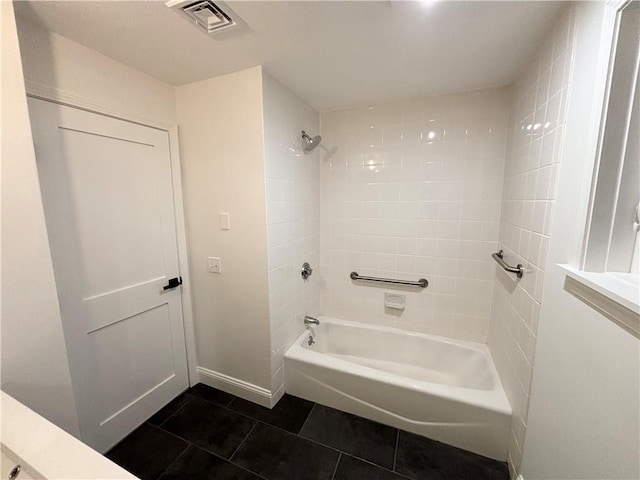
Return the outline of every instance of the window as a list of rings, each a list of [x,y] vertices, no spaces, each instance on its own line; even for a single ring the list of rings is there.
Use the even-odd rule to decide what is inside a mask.
[[[640,54],[640,2],[628,2],[619,9],[614,46],[608,84],[608,92],[599,148],[599,156],[595,173],[590,226],[588,230],[583,270],[591,272],[609,272],[621,274],[625,277],[637,272],[637,250],[640,246],[638,239],[638,204],[640,199],[640,84],[638,77]]]
[[[565,289],[640,338],[640,287],[638,274],[640,257],[640,217],[640,81],[639,77],[640,61],[640,1],[611,1],[607,7],[615,11],[612,43],[604,105],[592,186],[590,210],[580,268],[562,265],[567,273]]]

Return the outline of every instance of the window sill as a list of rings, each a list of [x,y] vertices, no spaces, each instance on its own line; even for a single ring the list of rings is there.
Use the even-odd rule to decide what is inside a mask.
[[[557,265],[566,272],[565,289],[584,302],[637,336],[640,336],[640,287],[638,281],[638,276],[624,273],[597,273],[580,271],[568,265]]]

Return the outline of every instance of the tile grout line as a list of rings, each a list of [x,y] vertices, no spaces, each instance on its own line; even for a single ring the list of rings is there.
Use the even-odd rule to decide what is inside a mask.
[[[193,447],[197,450],[201,450],[212,456],[216,457],[233,465],[243,470],[253,474],[264,480],[268,480],[263,476],[244,467],[225,458],[221,455],[206,448],[193,443],[185,438],[179,436],[167,430],[161,428],[157,426],[149,424],[152,427],[169,434],[176,438],[184,441],[188,443],[188,446],[178,459],[184,454],[189,447]],[[240,448],[240,447],[246,438],[246,436],[236,450]],[[252,429],[247,436],[251,433],[251,431],[257,426],[257,422]],[[166,473],[167,469],[162,474]]]
[[[191,444],[195,445],[194,443],[189,440],[170,431],[158,426],[150,424],[147,425],[151,426],[151,427],[161,431],[170,435],[176,438]]]
[[[331,480],[334,480],[335,478],[336,473],[342,456],[342,452],[340,452],[332,475]]]
[[[392,469],[395,473],[396,469],[396,465],[398,449],[399,439],[399,435],[400,429],[397,429],[396,441],[395,446],[394,452],[393,467]]]
[[[381,469],[389,473],[395,474],[397,476],[401,478],[411,479],[408,477],[405,474],[397,472],[393,470],[391,470],[381,465],[375,463],[369,460],[367,460],[349,453],[340,451],[342,454],[363,462],[379,469]]]
[[[171,467],[177,463],[193,445],[190,442],[179,456],[163,471],[156,478],[156,480],[159,479],[166,473],[171,469]]]
[[[229,455],[228,461],[231,462],[234,456],[245,442],[258,425],[258,424],[262,422],[256,420],[256,422],[244,438],[230,456]]]
[[[351,453],[341,450],[338,448],[321,442],[315,439],[311,438],[298,434],[292,434],[302,439],[323,447],[354,458],[390,472],[394,473],[394,471],[382,465],[373,462],[364,458],[360,457],[353,453]],[[290,434],[292,433],[272,425],[268,425],[285,432]]]
[[[305,436],[300,433],[296,434],[292,434],[302,439],[346,455],[363,461],[372,465],[390,472],[394,472],[394,470],[373,462],[364,458],[360,457],[353,453],[349,453],[331,445],[325,444],[318,440]],[[314,402],[314,405],[305,422],[300,430],[300,432],[309,419],[313,410],[318,404]],[[395,428],[397,432],[396,439],[396,447],[398,441],[399,429]],[[273,427],[286,432],[291,433],[277,426],[269,425]],[[394,463],[393,467],[395,467],[395,449],[394,452]],[[343,412],[357,417],[362,418],[347,412]],[[373,423],[379,423],[378,421]],[[325,405],[319,404],[323,406]]]
[[[334,451],[339,454],[339,459],[344,455],[346,455],[388,472],[393,473],[403,478],[409,478],[404,475],[396,472],[393,470],[371,461],[360,457],[354,454],[348,453],[330,445],[325,444],[312,438],[308,438],[299,434],[293,433],[278,426],[266,423],[253,417],[247,417],[257,421],[255,428],[256,428],[258,423],[261,423],[268,427],[270,427],[280,431],[285,434],[289,434],[317,445],[328,449]],[[257,473],[247,469],[236,463],[231,460],[232,458],[246,440],[246,437],[236,450],[228,460],[231,463],[257,475]],[[314,402],[314,406],[312,409],[317,405]],[[251,432],[251,430],[247,436],[248,437]],[[311,411],[308,416],[310,417]]]
[[[176,410],[176,411],[171,414],[163,421],[158,425],[156,425],[150,424],[157,427],[161,427],[163,425],[170,419],[176,415],[176,414],[182,410],[188,405],[192,402],[190,398],[188,398],[184,405],[183,405]],[[187,395],[186,393],[185,391],[185,395]]]
[[[257,477],[262,480],[269,480],[261,474],[260,474],[249,469],[237,463],[226,460],[228,463],[249,473]]]
[[[224,404],[203,398],[203,397],[196,394],[189,393],[189,390],[187,390],[186,393],[188,395],[193,399],[197,399],[207,403],[208,404],[214,405],[223,408],[227,408],[227,406],[231,404],[236,397],[232,398],[229,402]],[[222,392],[225,393],[227,392]]]
[[[167,420],[180,410],[186,406],[186,404],[179,408],[166,419],[158,425],[154,425],[148,421],[153,417],[153,415],[147,419],[141,424],[110,448],[102,456],[108,458],[107,455],[122,443],[130,437],[133,433],[139,429],[144,425],[155,428],[160,430],[171,434],[181,439],[186,441],[186,439],[183,439],[160,427],[167,421]],[[186,395],[187,390],[181,393]]]
[[[304,427],[307,423],[313,412],[316,407],[317,403],[314,402],[314,403],[301,427],[300,428],[296,434],[297,435],[302,437],[303,438],[300,434],[304,428]]]
[[[300,439],[308,441],[314,444],[328,449],[336,452],[340,454],[344,454],[363,461],[370,464],[388,471],[391,472],[393,471],[381,465],[377,464],[363,458],[358,457],[354,454],[352,454],[343,451],[333,446],[326,444],[314,439],[303,436],[299,434],[294,433],[283,428],[263,421],[252,417],[246,417],[253,420],[254,420],[258,423],[261,423],[267,427],[276,429],[282,432],[282,433],[294,436]],[[240,446],[235,450],[239,450]],[[241,444],[246,440],[246,437]],[[237,452],[234,452],[233,456]]]
[[[202,450],[207,453],[230,463],[246,470],[247,469],[237,464],[232,462],[228,459],[223,456],[219,453],[215,452],[212,450],[203,446],[195,444],[189,440],[174,433],[157,426],[149,424],[149,426],[155,428],[176,438],[186,442],[191,446],[197,449]],[[254,429],[257,424],[251,429],[249,433]],[[243,440],[240,445],[244,442],[244,438]]]

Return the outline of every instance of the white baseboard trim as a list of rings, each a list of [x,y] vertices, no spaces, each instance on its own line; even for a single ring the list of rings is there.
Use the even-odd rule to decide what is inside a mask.
[[[271,403],[271,407],[272,409],[283,396],[285,392],[283,384],[280,388],[278,388],[276,392],[272,394]]]
[[[278,401],[274,401],[276,396],[272,394],[270,390],[264,388],[236,378],[198,366],[197,369],[199,381],[204,384],[218,389],[237,396],[265,407],[270,408]]]

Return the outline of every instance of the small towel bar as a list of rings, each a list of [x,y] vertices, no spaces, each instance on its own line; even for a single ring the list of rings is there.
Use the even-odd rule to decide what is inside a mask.
[[[354,271],[350,273],[350,278],[353,280],[357,280],[374,282],[387,283],[424,288],[428,287],[428,282],[426,279],[422,278],[417,281],[412,281],[393,279],[374,277],[361,276],[356,272]]]

